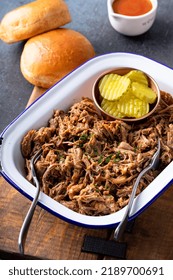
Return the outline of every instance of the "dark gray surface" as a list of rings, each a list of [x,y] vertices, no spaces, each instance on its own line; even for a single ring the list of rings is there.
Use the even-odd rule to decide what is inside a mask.
[[[72,17],[72,22],[65,26],[80,32],[88,38],[94,47],[97,55],[113,52],[128,52],[146,56],[172,68],[173,68],[173,19],[172,15],[173,7],[173,0],[159,0],[159,7],[155,23],[147,33],[137,37],[130,37],[124,36],[116,32],[111,26],[108,20],[107,11],[107,0],[88,0],[84,1],[80,0],[66,0]],[[0,42],[0,132],[23,110],[32,91],[33,86],[24,79],[20,71],[20,57],[25,42],[22,42],[9,45],[1,41]],[[0,20],[9,11],[21,5],[31,2],[27,0],[23,1],[15,0],[16,1],[0,0]]]

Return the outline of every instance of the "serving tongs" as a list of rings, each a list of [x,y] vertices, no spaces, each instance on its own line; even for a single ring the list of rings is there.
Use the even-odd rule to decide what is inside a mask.
[[[35,165],[37,161],[40,157],[42,152],[42,149],[41,149],[37,151],[37,152],[32,158],[30,162],[31,171],[33,180],[36,187],[36,191],[35,196],[27,213],[24,220],[21,228],[20,231],[18,239],[18,244],[19,250],[21,254],[24,254],[24,246],[28,230],[34,213],[35,207],[36,207],[40,192],[40,185],[37,178],[35,170]]]
[[[140,172],[138,176],[132,189],[132,193],[131,193],[127,207],[124,215],[121,221],[114,231],[114,239],[118,242],[121,238],[125,230],[130,214],[133,204],[136,193],[139,183],[141,179],[148,171],[152,169],[156,169],[158,167],[160,154],[161,144],[160,146],[160,141],[158,138],[158,146],[156,151],[151,159],[150,163]]]
[[[158,167],[160,154],[161,144],[160,146],[160,141],[158,138],[158,145],[157,149],[146,168],[143,169],[139,174],[137,178],[133,187],[131,195],[124,215],[121,221],[117,227],[116,228],[113,234],[115,238],[109,240],[92,236],[85,236],[83,245],[82,250],[84,252],[96,253],[101,255],[124,259],[126,254],[126,250],[127,244],[124,242],[122,242],[122,237],[125,231],[131,232],[131,227],[133,226],[132,222],[134,221],[133,219],[130,223],[128,220],[130,215],[134,200],[139,183],[142,177],[146,173],[151,169],[155,169]]]

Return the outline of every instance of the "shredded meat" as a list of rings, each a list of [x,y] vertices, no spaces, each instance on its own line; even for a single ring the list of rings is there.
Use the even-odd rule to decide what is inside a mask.
[[[21,144],[22,153],[26,161],[26,165],[27,179],[32,182],[32,176],[29,163],[32,157],[41,146],[42,154],[36,164],[36,170],[41,186],[43,192],[64,205],[77,212],[87,215],[105,215],[116,212],[127,204],[129,199],[134,182],[139,173],[149,162],[156,150],[159,137],[161,141],[161,148],[160,165],[158,171],[149,171],[142,179],[138,188],[138,194],[157,176],[159,172],[173,160],[173,98],[169,94],[162,92],[162,97],[157,111],[145,121],[130,125],[120,120],[110,121],[103,119],[97,111],[92,101],[88,98],[84,98],[79,102],[74,104],[67,113],[59,110],[55,111],[53,117],[50,119],[47,127],[43,127],[38,130],[30,130],[24,137]]]

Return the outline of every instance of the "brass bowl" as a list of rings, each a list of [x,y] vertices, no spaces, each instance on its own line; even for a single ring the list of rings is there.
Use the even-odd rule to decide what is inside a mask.
[[[155,80],[149,75],[143,71],[142,72],[147,76],[148,82],[148,86],[155,92],[157,96],[156,101],[152,104],[150,104],[149,112],[141,117],[139,118],[119,118],[111,115],[104,111],[101,107],[102,97],[100,93],[98,85],[99,85],[99,81],[107,74],[111,74],[112,73],[120,75],[124,75],[131,71],[132,70],[137,70],[141,71],[141,70],[134,68],[117,68],[105,72],[100,75],[96,80],[94,83],[92,90],[92,95],[94,102],[96,106],[99,110],[103,116],[105,118],[108,120],[113,120],[117,119],[122,120],[128,122],[135,122],[140,121],[148,117],[152,114],[153,114],[157,107],[160,101],[160,90]]]

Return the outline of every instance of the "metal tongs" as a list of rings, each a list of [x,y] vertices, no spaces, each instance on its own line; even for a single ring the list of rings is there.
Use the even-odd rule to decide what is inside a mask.
[[[42,149],[40,149],[32,158],[30,163],[31,171],[34,183],[36,187],[36,191],[35,196],[29,209],[24,220],[21,228],[20,231],[18,239],[18,244],[19,250],[21,254],[24,254],[24,245],[29,227],[30,224],[32,219],[37,202],[39,197],[40,191],[40,185],[37,178],[34,165],[36,165],[35,164],[41,155]]]
[[[156,169],[158,165],[159,161],[160,151],[161,148],[160,141],[158,138],[158,145],[157,150],[153,156],[149,165],[140,172],[137,178],[133,187],[131,195],[123,218],[115,230],[114,235],[114,239],[118,242],[121,238],[125,230],[130,214],[133,204],[137,189],[140,181],[143,175],[151,169]]]

